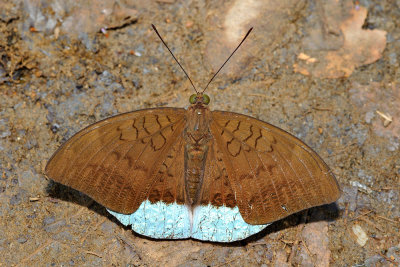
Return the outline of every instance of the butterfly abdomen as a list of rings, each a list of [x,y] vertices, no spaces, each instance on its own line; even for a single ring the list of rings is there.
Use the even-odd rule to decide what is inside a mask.
[[[206,160],[208,149],[208,145],[201,145],[203,146],[188,144],[185,147],[185,181],[186,191],[188,196],[190,200],[189,203],[193,204],[197,203],[198,198],[201,187],[203,183],[204,177],[204,168]]]

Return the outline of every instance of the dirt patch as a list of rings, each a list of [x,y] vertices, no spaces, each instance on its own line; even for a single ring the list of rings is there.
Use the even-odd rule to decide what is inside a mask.
[[[0,254],[0,266],[88,265],[171,266],[252,266],[333,265],[397,266],[400,262],[400,171],[398,94],[400,81],[400,7],[391,1],[363,2],[360,6],[367,14],[358,33],[380,31],[386,31],[385,49],[364,61],[357,61],[345,75],[305,75],[295,72],[293,66],[299,63],[299,54],[304,53],[312,59],[332,52],[343,61],[342,24],[349,18],[334,15],[351,13],[354,6],[347,1],[339,1],[337,7],[341,12],[327,14],[326,21],[338,23],[334,29],[340,36],[326,41],[325,53],[315,56],[304,50],[305,41],[312,44],[314,23],[325,19],[317,11],[325,8],[317,1],[228,1],[221,5],[216,2],[190,1],[119,1],[117,6],[113,1],[103,1],[102,5],[65,1],[9,1],[0,3]],[[163,106],[186,107],[193,91],[188,81],[151,29],[151,23],[155,24],[199,88],[205,85],[216,67],[224,60],[240,37],[253,25],[254,31],[224,71],[208,89],[212,109],[234,111],[267,121],[292,133],[309,145],[326,161],[336,175],[343,192],[336,204],[310,209],[277,222],[248,240],[232,244],[217,244],[192,240],[158,241],[142,237],[123,227],[102,207],[80,193],[47,180],[43,174],[43,168],[54,151],[78,130],[108,116],[139,109]],[[340,77],[332,79],[317,77]]]

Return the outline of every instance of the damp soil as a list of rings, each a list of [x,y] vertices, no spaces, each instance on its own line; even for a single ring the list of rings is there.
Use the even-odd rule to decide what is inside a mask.
[[[86,1],[80,4],[73,1],[9,1],[0,2],[0,255],[0,266],[311,266],[398,266],[400,262],[400,104],[400,1],[390,1],[327,1],[324,6],[316,1],[226,1],[222,2],[161,0],[157,1]],[[250,27],[254,26],[253,32],[207,91],[211,98],[211,109],[232,111],[252,116],[275,125],[297,136],[315,150],[331,168],[341,186],[342,196],[336,203],[310,209],[273,223],[262,232],[243,241],[229,244],[183,240],[175,241],[155,240],[141,236],[124,227],[101,206],[83,194],[48,180],[43,171],[47,161],[60,145],[80,129],[97,121],[116,114],[151,107],[186,107],[193,89],[187,79],[152,30],[151,23],[157,25],[159,31],[199,88],[203,87]],[[365,7],[367,15],[359,29],[361,37],[367,31],[385,31],[379,37],[353,44],[350,49],[331,57],[326,51],[337,51],[346,46],[340,26],[360,10]],[[352,52],[363,44],[363,53]],[[329,64],[332,58],[341,58],[334,64]],[[316,61],[329,63],[313,65]]]

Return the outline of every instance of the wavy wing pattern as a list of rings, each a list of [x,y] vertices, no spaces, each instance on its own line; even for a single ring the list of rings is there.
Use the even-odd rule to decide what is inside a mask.
[[[236,201],[243,219],[249,224],[264,224],[272,222],[304,209],[333,202],[338,199],[340,192],[336,179],[328,167],[314,151],[297,138],[274,126],[256,119],[244,115],[222,111],[215,111],[212,113],[213,119],[210,128],[225,165],[228,179],[236,196]]]
[[[184,119],[185,110],[176,108],[156,108],[136,111],[115,116],[96,123],[80,131],[70,139],[55,153],[46,166],[46,173],[51,179],[85,193],[99,203],[111,210],[126,214],[131,213],[138,209],[142,202],[148,198],[154,202],[156,198],[167,200],[177,197],[183,200],[183,196],[175,189],[178,185],[177,176],[182,177],[183,169],[174,173],[174,179],[160,181],[169,173],[163,173],[170,163],[171,153],[180,153],[177,147],[177,142],[181,145],[181,134],[185,126]],[[164,188],[163,192],[158,191],[157,182]],[[175,165],[174,171],[180,165]],[[158,192],[163,195],[158,196]]]

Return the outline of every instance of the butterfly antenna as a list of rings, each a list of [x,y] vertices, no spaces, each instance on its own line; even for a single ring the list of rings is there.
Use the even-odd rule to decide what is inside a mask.
[[[198,92],[191,79],[185,70],[174,55],[170,49],[167,45],[166,43],[160,35],[156,28],[152,23],[151,25],[152,27],[164,45],[168,50],[174,59],[183,71],[187,77],[194,89],[197,94]]]
[[[247,33],[240,43],[227,59],[218,70],[212,77],[208,83],[205,88],[202,92],[203,93],[205,92],[209,85],[217,75],[220,71],[230,59],[233,55],[235,53],[245,40],[253,29],[253,27],[251,27],[248,31]]]

